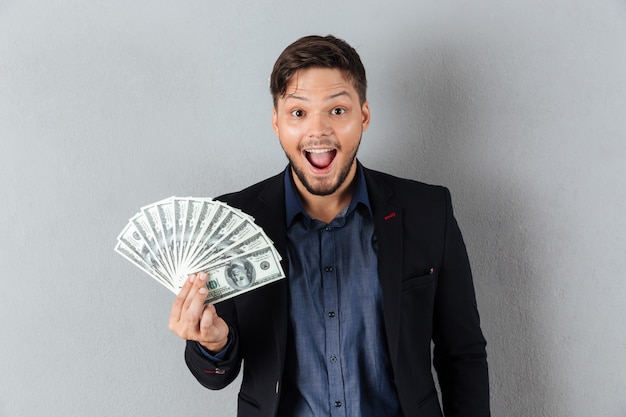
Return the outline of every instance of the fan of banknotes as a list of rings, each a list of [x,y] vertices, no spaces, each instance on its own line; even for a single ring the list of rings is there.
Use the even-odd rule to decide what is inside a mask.
[[[250,216],[224,203],[209,198],[181,197],[171,197],[144,207],[131,218],[118,237],[115,251],[144,271],[175,294],[179,292],[189,274],[204,271],[209,275],[207,302],[216,303],[286,277],[280,264],[281,257],[272,242]]]

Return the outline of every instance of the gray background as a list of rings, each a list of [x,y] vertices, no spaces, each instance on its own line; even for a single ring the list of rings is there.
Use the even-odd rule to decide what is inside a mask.
[[[172,195],[212,196],[244,187],[282,169],[286,161],[270,126],[271,102],[267,89],[270,68],[283,47],[302,35],[334,33],[356,46],[368,70],[372,124],[363,141],[359,158],[371,168],[450,187],[471,257],[490,361],[494,416],[626,416],[626,241],[626,2],[622,0],[584,0],[370,1],[264,2],[152,1],[0,0],[0,265],[3,287],[0,293],[0,415],[4,417],[35,416],[233,416],[238,382],[222,392],[209,392],[196,383],[183,364],[183,343],[167,330],[167,321],[173,295],[113,251],[116,236],[138,207]]]

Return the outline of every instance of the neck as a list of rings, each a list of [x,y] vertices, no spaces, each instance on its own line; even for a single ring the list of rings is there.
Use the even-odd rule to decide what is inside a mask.
[[[351,202],[354,192],[356,176],[356,162],[351,169],[350,173],[342,185],[332,194],[320,196],[309,193],[294,174],[294,182],[303,202],[304,208],[308,215],[325,223],[330,223],[341,211],[345,207]]]

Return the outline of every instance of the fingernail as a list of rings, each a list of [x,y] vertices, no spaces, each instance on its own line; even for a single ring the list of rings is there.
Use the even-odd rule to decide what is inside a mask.
[[[196,275],[194,274],[190,274],[188,277],[190,283],[193,283],[195,281]]]
[[[207,274],[204,272],[202,272],[198,274],[200,280],[205,281],[207,278]]]
[[[198,290],[199,293],[204,295],[208,293],[208,289],[205,287],[203,287]]]

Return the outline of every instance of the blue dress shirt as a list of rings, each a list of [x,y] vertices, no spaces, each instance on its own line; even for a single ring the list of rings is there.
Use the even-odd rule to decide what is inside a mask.
[[[287,217],[290,306],[290,330],[279,416],[298,417],[340,416],[345,417],[400,417],[399,404],[393,381],[383,322],[382,296],[378,273],[376,241],[373,218],[362,168],[359,163],[354,196],[350,204],[328,224],[312,218],[305,211],[292,179],[289,167],[285,176],[286,208]]]

